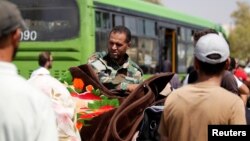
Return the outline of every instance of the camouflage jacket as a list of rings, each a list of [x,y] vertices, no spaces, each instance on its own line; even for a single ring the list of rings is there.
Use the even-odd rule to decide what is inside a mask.
[[[94,69],[98,76],[100,81],[108,88],[110,89],[114,89],[120,84],[122,90],[126,90],[128,84],[138,84],[144,81],[143,80],[142,74],[143,75],[141,68],[129,58],[128,54],[125,63],[121,66],[119,65],[111,59],[109,57],[106,52],[98,52],[94,54],[88,59],[88,62]]]

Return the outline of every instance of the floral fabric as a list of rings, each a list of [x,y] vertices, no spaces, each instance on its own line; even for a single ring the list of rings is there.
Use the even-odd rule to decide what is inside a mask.
[[[31,75],[33,76],[27,81],[36,87],[41,90],[49,97],[50,97],[53,103],[53,108],[56,116],[57,128],[59,137],[59,141],[81,141],[80,137],[79,132],[76,127],[76,103],[64,85],[59,81],[50,75],[46,69],[44,68],[38,70],[40,71],[36,71],[35,75]]]

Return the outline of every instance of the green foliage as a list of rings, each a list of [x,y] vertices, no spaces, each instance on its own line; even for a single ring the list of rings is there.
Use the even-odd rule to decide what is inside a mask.
[[[119,105],[119,100],[117,99],[109,99],[105,96],[101,96],[102,100],[98,100],[93,102],[94,103],[88,103],[89,110],[90,109],[98,109],[103,106],[107,106],[118,107]]]
[[[92,92],[94,95],[99,96],[101,95],[101,93],[99,89],[93,89]]]
[[[73,79],[71,74],[70,71],[66,71],[58,80],[63,83],[65,82],[69,85],[70,85],[74,84],[72,82]]]
[[[244,2],[237,2],[238,8],[238,9],[231,14],[232,17],[235,21],[235,25],[234,29],[231,30],[229,36],[229,41],[231,49],[231,55],[237,58],[243,59],[247,59],[249,57],[250,49],[250,10],[250,6],[248,3]]]

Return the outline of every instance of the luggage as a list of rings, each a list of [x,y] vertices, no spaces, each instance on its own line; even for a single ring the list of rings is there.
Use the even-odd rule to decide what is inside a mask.
[[[101,93],[110,98],[115,98],[119,99],[120,103],[119,107],[114,109],[99,116],[95,117],[87,123],[91,126],[86,126],[81,129],[80,133],[82,141],[130,141],[135,133],[135,132],[139,130],[141,122],[143,118],[143,113],[146,108],[156,104],[154,103],[160,100],[163,101],[165,97],[159,94],[170,80],[173,76],[173,73],[164,73],[156,74],[143,82],[143,83],[139,85],[137,89],[133,92],[129,94],[127,93],[122,95],[117,91],[111,91],[101,84],[98,79],[92,68],[87,64],[76,67],[72,67],[69,69],[73,77],[82,78],[86,84],[86,85],[91,84],[96,88],[100,89]]]
[[[160,123],[160,121],[164,106],[151,106],[145,109],[143,118],[141,126],[139,130],[139,133],[137,138],[136,141],[160,141],[160,136],[158,132],[158,128]]]

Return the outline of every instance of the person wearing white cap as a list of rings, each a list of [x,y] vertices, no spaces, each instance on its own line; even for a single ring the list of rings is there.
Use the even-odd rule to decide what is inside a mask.
[[[176,141],[208,141],[208,125],[215,125],[246,124],[245,109],[243,101],[236,95],[220,86],[222,76],[228,63],[228,59],[230,54],[229,47],[224,38],[214,33],[209,33],[199,38],[199,39],[195,45],[194,54],[194,65],[197,71],[198,77],[197,81],[192,84],[186,85],[172,92],[165,101],[165,106],[160,123],[159,130],[161,137]]]
[[[237,81],[236,81],[234,76],[230,71],[226,70],[223,74],[220,86],[226,89],[235,94],[239,95],[240,93],[237,85]],[[196,33],[195,35],[194,33],[194,43],[196,44],[199,39],[200,38],[205,35],[211,33],[219,35],[219,33],[216,33],[218,32],[212,29],[207,29]],[[189,73],[187,80],[188,84],[190,84],[196,82],[198,78],[197,77],[197,72],[198,71],[194,70],[193,71]],[[226,67],[225,69],[227,69]]]
[[[58,141],[58,137],[56,128],[56,124],[55,115],[49,98],[39,91],[30,85],[25,79],[18,75],[18,72],[16,67],[12,62],[14,58],[17,51],[20,39],[21,33],[21,28],[24,28],[24,23],[19,10],[16,5],[8,1],[0,0],[0,111],[1,115],[0,122],[0,141]]]

